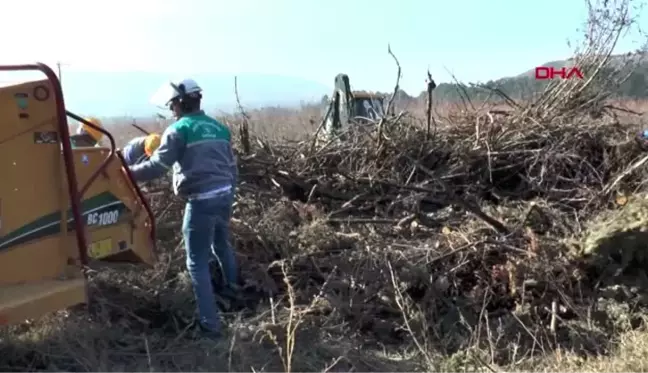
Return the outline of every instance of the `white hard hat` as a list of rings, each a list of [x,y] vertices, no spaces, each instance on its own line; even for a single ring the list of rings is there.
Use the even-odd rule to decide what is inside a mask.
[[[168,82],[162,85],[151,98],[151,103],[160,107],[167,107],[172,100],[184,95],[203,92],[201,88],[194,79],[181,79]]]

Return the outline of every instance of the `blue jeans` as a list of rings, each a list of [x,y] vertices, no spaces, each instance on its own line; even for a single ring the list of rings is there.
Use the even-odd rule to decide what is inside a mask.
[[[221,326],[209,269],[209,263],[213,256],[217,257],[221,263],[223,272],[228,283],[237,283],[238,272],[235,255],[229,241],[229,224],[231,216],[234,192],[232,191],[209,199],[188,201],[185,208],[182,231],[184,236],[188,270],[191,278],[197,305],[200,323],[205,328],[211,331],[219,331]]]

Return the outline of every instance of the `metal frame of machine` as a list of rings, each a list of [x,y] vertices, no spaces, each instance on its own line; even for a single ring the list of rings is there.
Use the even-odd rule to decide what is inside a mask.
[[[81,267],[79,278],[87,286],[87,275],[84,269],[90,262],[88,253],[87,218],[84,220],[82,205],[83,198],[103,174],[104,179],[110,179],[109,172],[115,178],[124,178],[120,183],[121,190],[130,190],[135,194],[131,200],[139,207],[136,215],[140,217],[140,212],[145,212],[145,216],[137,220],[150,231],[150,250],[145,250],[151,261],[154,259],[156,230],[154,216],[146,198],[138,186],[125,163],[121,152],[117,150],[115,140],[111,133],[66,110],[61,84],[53,70],[45,64],[37,64],[0,66],[0,72],[25,71],[40,71],[46,76],[48,84],[55,107],[56,116],[55,120],[62,152],[62,165],[65,171],[65,179],[67,186],[68,207],[71,212],[71,229],[63,220],[60,224],[69,228],[66,232],[61,229],[60,235],[67,238],[73,229],[78,250],[78,263],[73,264],[75,268]],[[96,158],[107,151],[107,155],[81,187],[76,169],[75,158],[77,149],[72,149],[67,117],[77,120],[103,133],[109,139],[110,147],[97,149],[99,152],[88,153]],[[14,292],[16,298],[22,297],[20,287],[5,283],[6,288],[0,288],[0,325],[16,323],[29,318],[36,317],[59,308],[64,308],[87,301],[87,287],[83,296],[77,290],[75,295],[65,296],[61,295],[59,300],[50,301],[45,308],[33,306],[23,307],[21,313],[16,314],[19,307],[25,305],[12,297]],[[131,224],[133,235],[136,228],[133,220],[122,224]],[[34,282],[31,288],[36,289],[40,283]],[[95,187],[101,192],[106,185]],[[38,299],[33,297],[33,304],[37,303]],[[22,302],[30,302],[25,297]],[[61,216],[69,216],[63,212]],[[91,152],[87,149],[80,151]]]

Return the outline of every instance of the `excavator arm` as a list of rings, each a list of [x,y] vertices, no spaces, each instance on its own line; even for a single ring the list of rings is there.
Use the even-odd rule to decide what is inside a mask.
[[[347,126],[354,116],[353,106],[354,100],[353,93],[350,86],[348,75],[340,73],[336,76],[334,82],[334,91],[332,95],[330,103],[331,107],[329,110],[330,116],[326,121],[326,132],[329,136],[337,134],[344,128]]]

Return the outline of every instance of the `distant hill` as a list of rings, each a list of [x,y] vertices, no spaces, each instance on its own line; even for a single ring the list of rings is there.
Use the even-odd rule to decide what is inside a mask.
[[[531,98],[543,89],[549,81],[545,80],[539,80],[535,79],[535,67],[516,76],[508,77],[489,81],[481,84],[490,87],[496,87],[514,99],[526,99]],[[630,75],[626,82],[622,84],[615,93],[618,97],[635,99],[648,98],[648,58],[642,56],[638,62],[637,67]],[[458,91],[459,85],[451,83],[441,83],[435,90],[435,99],[442,101],[455,101],[460,99],[460,95]],[[467,86],[465,89],[472,99],[484,99],[488,97],[488,91],[478,88]],[[540,66],[559,68],[564,67],[572,67],[574,62],[571,59],[548,62]],[[626,58],[625,55],[617,55],[611,57],[610,64],[620,66]],[[418,95],[418,98],[424,98],[427,93],[423,92]]]
[[[541,93],[549,81],[545,80],[536,80],[535,75],[535,67],[517,75],[473,84],[467,83],[441,83],[434,89],[434,99],[438,102],[460,102],[462,94],[467,94],[473,100],[482,100],[489,99],[495,101],[499,98],[489,94],[491,91],[477,86],[486,86],[498,89],[510,97],[517,100],[531,99]],[[629,78],[622,84],[616,92],[616,96],[620,98],[643,99],[648,97],[648,55],[631,55],[637,62],[636,67],[630,74]],[[405,105],[409,102],[426,100],[427,92],[423,91],[415,95],[411,95],[401,89],[397,93],[395,100],[398,106]],[[574,66],[573,59],[546,62],[540,66],[557,68]],[[611,56],[608,66],[621,67],[627,61],[628,55]],[[393,92],[380,92],[389,96]]]

